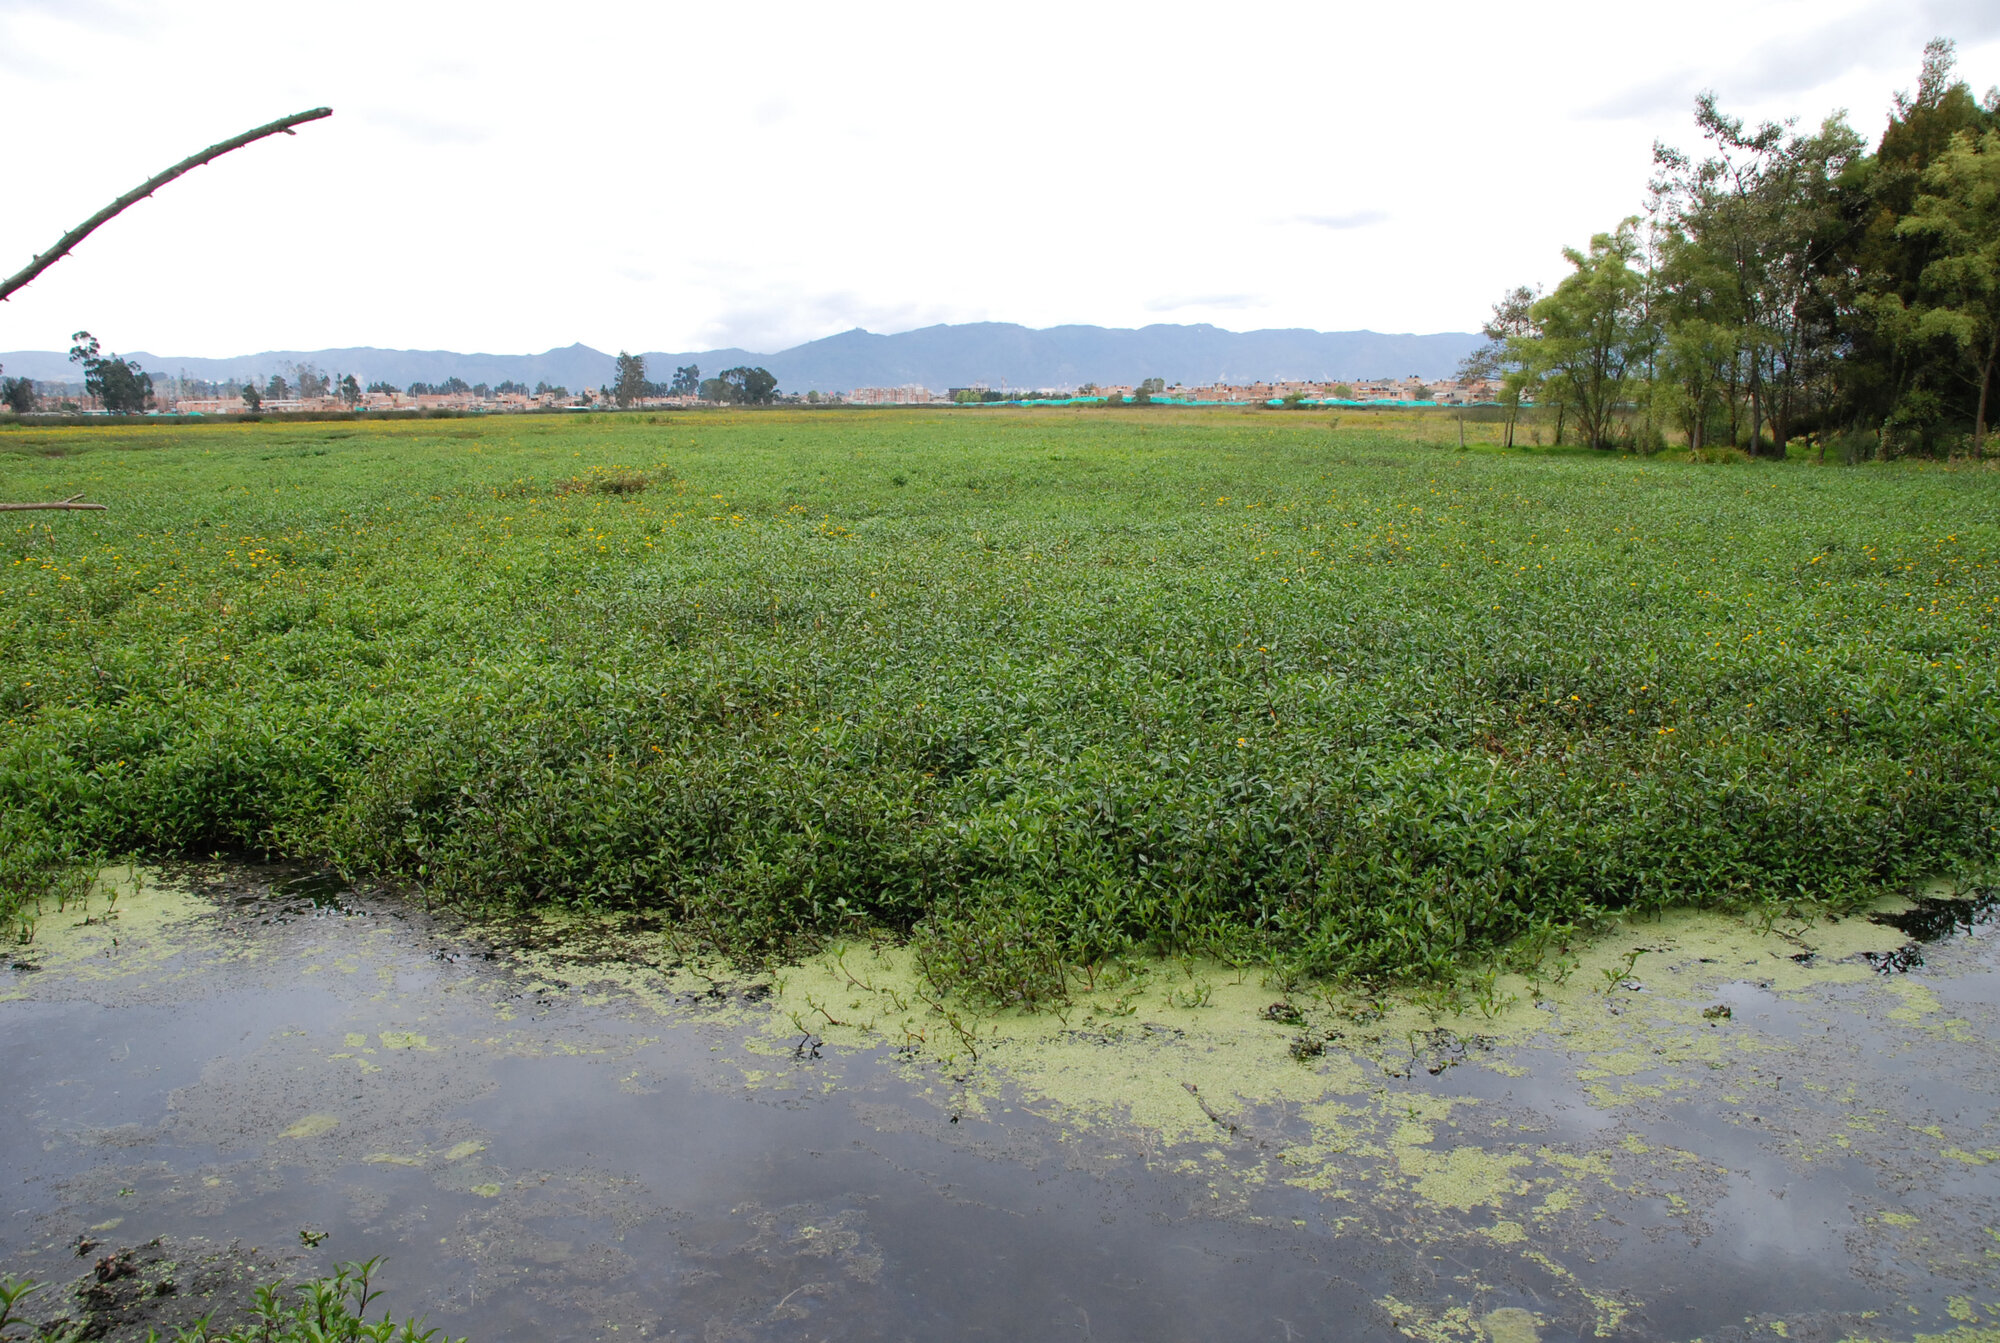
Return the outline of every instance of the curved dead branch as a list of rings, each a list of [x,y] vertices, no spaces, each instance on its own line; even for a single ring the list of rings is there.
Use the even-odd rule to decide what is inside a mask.
[[[178,177],[227,153],[277,133],[293,134],[296,125],[332,116],[332,108],[320,107],[289,116],[246,132],[211,146],[165,170],[114,201],[62,237],[51,250],[35,257],[28,266],[0,283],[0,302],[33,280],[99,227],[129,207]]]

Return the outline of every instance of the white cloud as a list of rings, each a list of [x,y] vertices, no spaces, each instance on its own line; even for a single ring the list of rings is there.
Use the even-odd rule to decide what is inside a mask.
[[[872,302],[865,296],[847,292],[822,293],[789,292],[765,296],[761,301],[739,295],[699,329],[696,348],[739,348],[767,354],[830,335],[859,328],[875,332],[903,331],[944,322],[982,320],[986,315],[977,311],[917,303],[903,304]]]
[[[1913,85],[1920,48],[1934,36],[1946,36],[1964,42],[2000,34],[2000,10],[1989,4],[1970,4],[1960,0],[1881,0],[1796,33],[1769,39],[1749,50],[1722,75],[1720,87],[1741,97],[1766,97],[1820,88],[1855,70],[1899,75]]]
[[[489,138],[490,133],[477,126],[393,109],[364,109],[359,116],[369,124],[385,128],[418,145],[426,147],[476,145]]]
[[[1241,311],[1265,307],[1269,301],[1261,296],[1247,293],[1218,293],[1214,294],[1166,296],[1147,301],[1144,305],[1145,310],[1152,313],[1180,312],[1193,309]]]
[[[1631,119],[1663,121],[1691,107],[1698,87],[1696,76],[1687,69],[1642,80],[1582,109],[1579,114],[1587,118],[1616,120]]]
[[[1390,216],[1386,211],[1369,209],[1337,214],[1303,214],[1296,216],[1296,222],[1302,223],[1329,230],[1342,231],[1364,228],[1389,221]]]
[[[1700,88],[1713,88],[1732,101],[1758,101],[1825,88],[1856,72],[1896,76],[1913,85],[1920,50],[1931,37],[1944,36],[1969,44],[2000,35],[2000,7],[1982,0],[1877,0],[1845,13],[1824,10],[1812,16],[1819,21],[1778,31],[1734,56],[1718,49],[1713,63],[1705,67],[1684,66],[1639,80],[1584,109],[1586,115],[1611,119],[1662,119],[1686,112]],[[1801,108],[1797,112],[1802,122],[1816,121],[1829,107]]]
[[[1464,331],[1510,286],[1560,277],[1560,249],[1609,226],[1641,202],[1654,138],[1687,143],[1692,93],[1712,86],[1735,115],[1815,120],[1844,105],[1872,138],[1895,90],[1913,86],[1924,39],[1955,35],[1975,89],[2000,81],[2000,6],[1979,0],[1686,0],[1673,12],[1563,0],[1459,9],[1422,32],[1421,59],[1337,59],[1311,78],[1279,77],[1268,60],[1219,60],[1203,34],[1214,12],[1186,1],[921,5],[912,0],[770,0],[747,47],[740,12],[642,0],[587,0],[556,15],[525,0],[466,6],[354,0],[330,10],[232,0],[0,0],[0,124],[35,153],[34,191],[13,191],[0,215],[0,271],[12,271],[91,210],[194,149],[288,111],[327,103],[337,115],[193,173],[114,222],[0,310],[0,348],[55,348],[84,325],[116,347],[215,353],[365,344],[523,351],[583,340],[606,349],[778,348],[859,325],[879,332],[949,320],[1138,324],[1163,318],[1230,325]],[[1414,51],[1406,10],[1257,0],[1231,20],[1331,57]]]

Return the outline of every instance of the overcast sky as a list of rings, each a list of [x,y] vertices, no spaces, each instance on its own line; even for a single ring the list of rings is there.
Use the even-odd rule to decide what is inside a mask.
[[[580,340],[603,349],[779,348],[858,325],[885,333],[947,320],[1140,325],[1155,321],[1419,332],[1473,329],[1505,287],[1560,277],[1560,248],[1608,227],[1641,202],[1654,138],[1692,142],[1691,98],[1710,86],[1738,113],[1815,121],[1840,108],[1872,142],[1933,34],[1958,39],[1961,72],[1979,91],[2000,80],[2000,4],[1990,0],[1682,0],[1672,5],[1010,3],[717,5],[343,0],[339,5],[0,0],[0,126],[6,126],[0,272],[11,272],[109,199],[201,146],[291,111],[331,104],[336,116],[199,169],[128,212],[0,309],[0,349],[59,349],[83,326],[113,349],[202,356],[357,345],[527,353]]]

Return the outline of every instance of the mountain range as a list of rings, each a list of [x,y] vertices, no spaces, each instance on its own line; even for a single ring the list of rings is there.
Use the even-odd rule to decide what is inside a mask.
[[[1473,333],[1395,334],[1278,329],[1235,332],[1208,325],[1155,324],[1138,329],[1075,325],[1033,329],[1013,323],[941,324],[888,336],[856,329],[768,354],[730,348],[688,352],[645,352],[649,378],[664,383],[678,366],[696,364],[707,377],[739,364],[761,365],[777,376],[784,392],[846,392],[858,387],[918,384],[935,390],[980,384],[1021,388],[1072,387],[1086,382],[1134,383],[1149,376],[1191,385],[1220,381],[1448,377],[1481,339]],[[329,374],[355,373],[363,382],[440,383],[455,375],[469,383],[542,382],[579,389],[610,382],[614,356],[579,343],[531,356],[357,348],[265,352],[226,358],[162,355],[140,351],[127,356],[152,373],[215,380],[258,378],[308,363]],[[79,371],[61,352],[21,351],[0,354],[6,374],[50,381],[78,381]]]

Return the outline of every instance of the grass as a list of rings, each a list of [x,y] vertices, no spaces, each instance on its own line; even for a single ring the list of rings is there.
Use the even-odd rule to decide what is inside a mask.
[[[884,928],[913,938],[937,987],[1032,1006],[1125,956],[1195,953],[1307,974],[1445,980],[1496,956],[1536,956],[1603,911],[1809,899],[1839,905],[1990,858],[2000,817],[2000,740],[1991,629],[2000,588],[2000,473],[1920,467],[1709,466],[1479,447],[1304,412],[758,412],[195,428],[0,427],[0,498],[88,495],[108,514],[11,514],[0,525],[0,887],[24,912],[53,874],[108,855],[267,851],[396,878],[437,899],[659,909],[680,933],[747,956],[787,956],[839,932]]]

